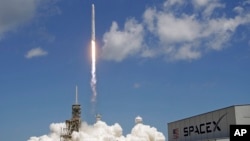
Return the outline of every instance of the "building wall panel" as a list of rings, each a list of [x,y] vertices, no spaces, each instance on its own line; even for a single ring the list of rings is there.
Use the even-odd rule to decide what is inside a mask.
[[[238,123],[246,123],[246,122],[250,123],[250,106],[248,105],[249,106],[238,108],[240,107],[234,106],[233,106],[206,113],[192,117],[177,121],[169,123],[168,124],[168,141],[201,141],[211,139],[228,138],[229,136],[229,128],[231,124],[236,124],[236,114],[234,113],[238,113],[237,118]],[[242,118],[244,116],[249,118],[246,118],[248,119]],[[237,112],[235,112],[235,107],[237,110]],[[243,113],[247,113],[248,114],[243,114]]]

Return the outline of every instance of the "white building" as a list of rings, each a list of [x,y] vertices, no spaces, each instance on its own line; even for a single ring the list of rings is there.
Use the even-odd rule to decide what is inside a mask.
[[[168,124],[168,141],[229,141],[230,135],[230,125],[237,125],[246,124],[250,125],[250,105],[235,105],[237,106],[232,106],[202,114],[187,118],[169,123]]]

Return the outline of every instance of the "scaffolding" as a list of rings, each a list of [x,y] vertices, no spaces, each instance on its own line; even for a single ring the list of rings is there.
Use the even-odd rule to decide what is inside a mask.
[[[82,105],[78,104],[78,98],[77,85],[76,88],[76,103],[72,105],[72,116],[70,120],[66,120],[65,122],[66,126],[66,128],[62,128],[61,133],[61,141],[70,141],[72,137],[72,134],[75,130],[75,132],[79,132],[79,130],[81,126],[81,106]]]

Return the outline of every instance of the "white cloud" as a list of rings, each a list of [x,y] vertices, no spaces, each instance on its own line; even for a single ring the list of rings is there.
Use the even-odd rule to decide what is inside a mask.
[[[210,17],[211,16],[216,8],[224,8],[225,5],[218,3],[210,3],[205,9],[203,13],[205,15],[203,16]]]
[[[243,3],[243,5],[249,5],[250,4],[250,0],[245,0]]]
[[[174,53],[172,53],[172,57],[171,55],[170,59],[177,60],[185,60],[189,59],[187,60],[197,59],[201,57],[201,53],[200,51],[195,49],[196,48],[192,46],[194,45],[188,44],[182,46]]]
[[[226,5],[216,0],[193,0],[191,3],[194,9],[189,10],[189,12],[180,12],[181,8],[185,8],[185,4],[178,0],[169,0],[164,3],[165,9],[161,10],[149,7],[145,11],[143,15],[143,21],[141,24],[137,22],[132,22],[134,26],[125,26],[124,31],[119,31],[116,23],[113,23],[110,31],[105,33],[103,38],[104,40],[103,54],[104,58],[108,58],[110,60],[121,61],[130,56],[149,57],[163,56],[171,61],[178,60],[192,60],[200,58],[209,50],[216,50],[218,51],[230,45],[231,39],[239,26],[250,24],[250,13],[244,7],[245,4],[235,6],[234,11],[236,11],[236,15],[231,16],[219,9],[219,14],[217,13],[218,8],[224,9]],[[129,32],[131,28],[138,29],[137,32]],[[131,43],[136,43],[136,47],[132,45]],[[132,21],[127,21],[125,24]],[[175,10],[168,10],[173,8]]]
[[[144,21],[147,26],[148,30],[151,32],[155,31],[154,30],[154,29],[156,22],[155,16],[157,11],[155,10],[157,9],[149,8],[144,12],[143,17]]]
[[[210,17],[213,13],[215,9],[220,8],[224,8],[225,6],[225,5],[221,3],[217,0],[192,0],[192,2],[194,6],[194,8],[201,11],[204,17]]]
[[[208,1],[213,1],[211,0],[194,0],[192,1],[195,6],[197,7],[201,7],[205,6],[210,2]]]
[[[182,42],[191,41],[198,37],[200,33],[200,24],[198,23],[193,15],[189,16],[188,15],[184,15],[181,17],[175,17],[173,14],[169,13],[159,13],[155,16],[157,16],[157,26],[155,27],[156,29],[157,34],[160,39],[161,42],[168,43]]]
[[[182,0],[166,0],[168,1],[164,2],[164,7],[170,7],[176,5],[181,5],[185,2]]]
[[[239,14],[243,13],[244,9],[240,6],[236,6],[233,10],[237,13]]]
[[[18,26],[28,21],[33,18],[35,13],[37,4],[37,0],[1,0],[0,3],[0,39],[1,39],[4,33],[11,30],[15,29]]]
[[[142,25],[137,23],[134,19],[130,19],[125,23],[124,30],[119,30],[117,22],[113,22],[109,32],[105,33],[103,37],[104,45],[102,49],[102,55],[104,59],[109,60],[113,60],[118,62],[122,60],[128,56],[133,55],[140,51],[142,47],[143,37],[143,27]]]
[[[48,52],[38,47],[39,48],[36,48],[29,50],[25,56],[26,58],[30,59],[34,57],[38,57],[45,56],[49,53]]]
[[[51,16],[62,13],[61,12],[61,10],[55,4],[59,1],[57,0],[0,0],[0,40],[8,33],[15,30],[19,27],[24,25],[32,21],[35,17],[40,17],[38,18]]]

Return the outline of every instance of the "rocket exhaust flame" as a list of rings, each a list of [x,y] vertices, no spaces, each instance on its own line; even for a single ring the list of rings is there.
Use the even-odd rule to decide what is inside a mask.
[[[93,94],[92,97],[91,101],[94,102],[96,101],[97,92],[96,89],[96,81],[97,83],[96,76],[96,51],[95,36],[95,11],[94,4],[92,4],[92,35],[91,39],[92,37],[91,44],[91,58],[92,62],[91,71],[92,78],[91,79],[91,86]]]
[[[91,43],[91,51],[92,59],[91,57],[92,61],[91,74],[92,74],[91,83],[92,93],[93,91],[92,100],[90,101],[95,102],[96,100],[97,93],[96,90],[96,81],[97,83],[96,76],[96,52],[95,41],[92,40]]]

